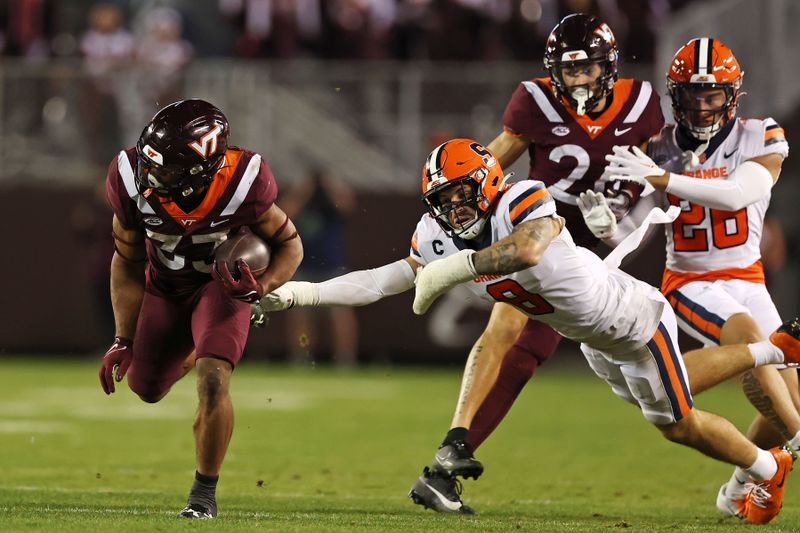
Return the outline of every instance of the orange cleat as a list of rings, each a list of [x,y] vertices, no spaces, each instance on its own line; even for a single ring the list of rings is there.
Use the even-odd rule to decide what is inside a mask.
[[[800,363],[800,318],[795,318],[786,322],[769,336],[769,341],[774,345],[781,349],[784,354],[784,363]]]
[[[766,524],[776,517],[780,511],[786,482],[789,473],[792,469],[796,456],[785,447],[777,447],[769,450],[777,462],[777,470],[774,476],[767,480],[755,482],[753,488],[746,496],[744,506],[744,517],[746,521],[755,524]]]

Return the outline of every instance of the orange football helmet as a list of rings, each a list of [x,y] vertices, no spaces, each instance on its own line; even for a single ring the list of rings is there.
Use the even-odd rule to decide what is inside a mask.
[[[672,103],[675,120],[699,141],[708,141],[729,121],[734,117],[741,97],[745,93],[741,91],[743,72],[732,51],[719,40],[711,38],[697,38],[690,41],[678,50],[672,61],[667,74],[667,87]],[[709,92],[721,88],[724,92],[724,98],[720,94],[716,98]]]
[[[464,239],[473,239],[481,233],[496,202],[506,188],[506,179],[499,164],[492,153],[480,143],[470,139],[453,139],[438,146],[430,153],[422,170],[422,198],[429,212],[445,231]],[[468,218],[469,209],[474,212]],[[461,213],[456,211],[460,208],[464,208]]]

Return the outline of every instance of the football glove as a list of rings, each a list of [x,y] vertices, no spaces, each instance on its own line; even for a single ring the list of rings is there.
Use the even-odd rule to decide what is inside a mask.
[[[638,147],[634,146],[629,150],[627,146],[614,146],[612,150],[612,154],[608,154],[605,159],[610,162],[606,169],[606,173],[610,175],[611,180],[631,181],[642,185],[644,189],[641,195],[643,197],[648,195],[655,191],[655,189],[646,178],[649,176],[662,176],[667,172],[659,166]]]
[[[477,274],[472,261],[472,256],[476,251],[467,249],[445,258],[434,261],[425,266],[418,269],[415,281],[416,289],[415,298],[413,304],[413,310],[415,314],[420,315],[424,314],[437,298],[455,286],[475,278]]]
[[[602,239],[610,237],[617,231],[617,224],[616,217],[609,205],[607,200],[603,194],[589,190],[580,194],[577,200],[577,204],[585,221],[586,225],[595,237]]]
[[[115,392],[115,381],[120,382],[124,377],[132,361],[133,356],[132,345],[132,340],[127,338],[117,336],[112,344],[106,352],[102,360],[99,375],[101,386],[106,394],[109,395]]]
[[[238,280],[234,279],[230,271],[226,262],[221,260],[215,261],[212,271],[212,277],[216,280],[221,283],[225,291],[233,298],[249,303],[254,303],[264,296],[264,290],[262,286],[254,277],[246,261],[239,259],[235,263],[240,275]]]

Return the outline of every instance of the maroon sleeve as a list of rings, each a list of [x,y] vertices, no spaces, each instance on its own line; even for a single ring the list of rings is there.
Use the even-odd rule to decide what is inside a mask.
[[[122,226],[129,229],[133,229],[138,226],[136,215],[137,210],[135,204],[128,194],[118,169],[118,159],[121,155],[117,155],[112,160],[108,168],[106,180],[106,198],[109,205]]]
[[[273,174],[269,166],[262,156],[261,160],[259,172],[251,188],[251,198],[250,200],[256,220],[273,205],[277,196],[278,188]]]
[[[504,112],[503,119],[504,128],[512,134],[523,136],[530,138],[532,133],[533,113],[535,107],[532,103],[532,97],[521,82],[514,92]]]
[[[665,124],[665,121],[661,107],[660,95],[653,89],[650,98],[641,118],[641,122],[647,126],[644,132],[648,139],[660,133]]]

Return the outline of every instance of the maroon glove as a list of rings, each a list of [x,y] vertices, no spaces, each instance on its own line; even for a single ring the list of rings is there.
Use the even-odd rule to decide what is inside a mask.
[[[132,344],[132,340],[122,337],[116,336],[114,342],[103,357],[101,366],[99,372],[99,376],[102,388],[107,395],[115,392],[114,375],[116,370],[116,381],[119,382],[123,379],[131,363],[133,357]]]
[[[249,303],[254,303],[260,300],[264,295],[264,290],[260,283],[254,277],[246,261],[239,259],[235,263],[240,275],[238,280],[233,277],[225,261],[216,261],[212,270],[212,277],[222,284],[226,292],[233,298]]]

